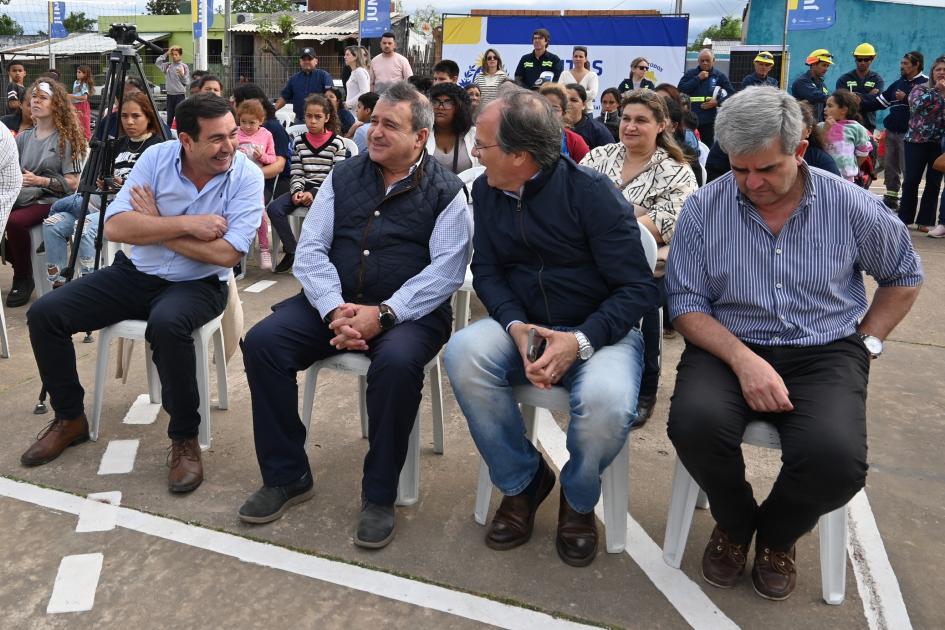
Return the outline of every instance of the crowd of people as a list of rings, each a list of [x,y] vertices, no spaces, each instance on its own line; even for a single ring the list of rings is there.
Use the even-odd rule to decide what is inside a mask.
[[[681,460],[708,496],[716,526],[701,563],[709,584],[732,588],[745,570],[750,546],[756,544],[751,580],[761,597],[783,600],[796,588],[795,543],[825,513],[843,505],[866,483],[866,376],[885,339],[911,308],[923,277],[906,225],[933,225],[945,131],[945,56],[932,63],[932,79],[922,81],[923,56],[911,51],[902,60],[902,77],[888,88],[869,68],[876,50],[858,46],[855,68],[829,93],[823,79],[834,60],[826,49],[812,52],[790,95],[772,84],[773,54],[760,52],[747,85],[736,91],[707,49],[677,85],[652,83],[646,58],[635,58],[622,85],[601,90],[584,46],[574,47],[571,71],[549,49],[551,34],[539,28],[511,77],[492,48],[471,86],[459,87],[457,63],[441,59],[428,82],[417,78],[387,32],[374,59],[356,45],[343,53],[349,75],[340,91],[309,47],[274,103],[256,84],[239,84],[226,101],[220,78],[190,71],[174,48],[158,62],[167,77],[169,133],[136,80],[129,80],[114,111],[95,133],[118,140],[114,172],[99,184],[105,237],[134,247],[93,274],[98,215],[87,216],[82,234],[73,234],[83,203],[76,190],[89,136],[72,104],[86,93],[45,76],[8,94],[20,102],[15,155],[0,136],[0,168],[14,164],[18,196],[2,211],[14,276],[7,306],[23,306],[32,294],[29,229],[42,223],[52,291],[35,302],[26,315],[35,357],[56,417],[22,456],[25,467],[46,464],[89,437],[71,335],[130,319],[145,319],[170,421],[170,491],[188,493],[203,482],[192,332],[224,311],[231,271],[259,240],[262,268],[295,275],[303,291],[279,304],[247,333],[241,349],[251,395],[255,444],[263,484],[236,512],[247,523],[269,523],[315,492],[298,405],[296,375],[316,361],[350,351],[370,357],[365,401],[369,433],[354,542],[367,549],[384,547],[394,538],[397,485],[420,402],[425,366],[445,347],[445,368],[477,447],[503,497],[486,534],[486,546],[505,551],[530,540],[536,512],[557,483],[554,471],[525,435],[514,386],[565,387],[570,391],[569,462],[561,469],[556,551],[564,563],[582,568],[594,561],[600,545],[593,511],[601,493],[601,476],[627,440],[653,413],[660,375],[661,316],[686,339],[669,414],[669,434]],[[745,477],[739,446],[744,426],[760,414],[778,426],[784,462],[772,492],[759,506]],[[905,161],[898,216],[858,180],[874,148],[875,118],[860,116],[885,108],[902,127],[886,132],[886,158]],[[475,291],[489,315],[453,336],[450,298],[461,286],[470,263]],[[78,238],[81,282],[66,281],[66,242]],[[288,104],[302,129],[290,136],[274,113]],[[275,266],[265,219],[267,215],[286,252]],[[872,274],[879,286],[870,304],[860,271]],[[308,212],[298,238],[288,219],[302,207]],[[458,176],[475,168],[485,170],[470,187]],[[917,189],[924,172],[927,181],[917,219]],[[644,253],[650,239],[658,247],[655,265]],[[23,81],[22,66],[10,65],[10,77]],[[945,236],[941,218],[929,236]],[[905,148],[890,148],[897,132]]]

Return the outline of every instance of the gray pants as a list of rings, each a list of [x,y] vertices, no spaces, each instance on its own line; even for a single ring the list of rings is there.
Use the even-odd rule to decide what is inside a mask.
[[[886,196],[898,198],[901,185],[902,176],[905,169],[904,144],[904,134],[887,131],[885,139],[885,152],[884,161]]]

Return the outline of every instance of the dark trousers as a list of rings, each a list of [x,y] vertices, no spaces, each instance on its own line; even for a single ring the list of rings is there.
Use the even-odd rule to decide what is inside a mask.
[[[268,486],[281,486],[296,480],[310,470],[304,447],[306,432],[298,413],[297,374],[317,361],[339,353],[329,342],[334,335],[302,293],[273,307],[274,312],[251,329],[243,344],[244,362],[251,394],[256,452],[264,484]],[[362,492],[367,499],[381,505],[392,505],[396,498],[399,475],[405,461],[409,438],[421,399],[424,377],[423,368],[439,351],[449,336],[450,318],[439,309],[423,318],[401,323],[369,341],[367,355],[372,360],[367,376],[367,410],[369,421],[369,448],[363,467]]]
[[[776,550],[788,550],[800,536],[812,529],[820,516],[846,504],[864,486],[867,467],[865,406],[870,358],[859,338],[853,336],[822,346],[806,348],[750,347],[775,368],[786,384],[794,410],[786,413],[760,413],[752,411],[744,400],[737,377],[722,360],[688,343],[679,362],[675,391],[670,408],[668,433],[683,464],[708,496],[712,514],[721,529],[738,543],[748,543],[756,530],[758,541]],[[740,446],[746,423],[761,419],[777,426],[782,448],[782,468],[767,499],[758,507],[745,476],[745,465]]]
[[[299,207],[293,203],[291,193],[287,192],[274,198],[267,207],[267,211],[271,224],[278,234],[282,242],[285,252],[291,254],[295,253],[297,242],[294,232],[292,231],[289,219],[289,215]]]
[[[907,225],[914,222],[919,225],[931,226],[936,224],[936,210],[943,174],[932,167],[933,162],[941,154],[940,143],[914,143],[905,141],[905,172],[902,187],[902,194],[898,213],[901,220]],[[918,190],[924,173],[926,184],[919,205]],[[939,222],[944,221],[945,217],[939,216]],[[916,216],[917,204],[920,207]]]
[[[697,128],[699,132],[700,141],[710,148],[714,141],[714,119],[711,121],[699,124]]]
[[[36,301],[26,315],[32,346],[42,381],[48,391],[57,419],[73,419],[84,412],[83,400],[84,392],[78,378],[72,335],[78,332],[97,330],[127,319],[147,320],[146,341],[150,344],[161,381],[163,406],[170,416],[168,434],[173,440],[196,437],[200,422],[195,357],[192,332],[221,313],[227,302],[227,284],[214,276],[192,281],[172,282],[138,271],[120,251],[112,265],[72,281]]]
[[[48,216],[51,204],[36,204],[13,209],[9,216],[6,228],[7,240],[7,258],[11,261],[15,279],[27,279],[32,277],[30,242],[30,228],[40,224]]]
[[[661,369],[661,349],[662,345],[661,322],[662,314],[658,308],[646,313],[642,319],[641,330],[644,342],[643,372],[639,392],[640,396],[655,396],[657,392]],[[656,282],[660,292],[660,304],[665,303],[665,293],[663,277],[658,277]]]
[[[169,129],[175,117],[176,107],[186,98],[187,94],[167,94],[166,99],[166,123]]]

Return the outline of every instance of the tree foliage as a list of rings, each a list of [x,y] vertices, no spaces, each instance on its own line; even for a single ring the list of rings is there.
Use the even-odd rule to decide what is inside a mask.
[[[291,15],[284,14],[279,16],[275,23],[266,18],[257,23],[257,33],[265,42],[264,49],[277,57],[293,55],[295,44],[293,38],[296,24]]]
[[[434,30],[442,24],[442,16],[441,9],[438,9],[432,5],[428,5],[425,7],[416,9],[414,12],[410,22],[412,28],[419,31],[423,23],[429,23]]]
[[[232,11],[238,13],[274,13],[282,11],[289,11],[298,10],[298,3],[293,0],[234,0],[232,7]]]
[[[21,25],[16,22],[8,15],[0,15],[0,35],[22,35],[24,31]]]
[[[68,16],[64,18],[63,23],[66,30],[71,33],[90,32],[96,30],[97,22],[95,19],[87,18],[85,12],[70,12]]]
[[[722,19],[719,25],[712,25],[701,32],[695,39],[689,50],[698,51],[703,48],[702,42],[707,38],[714,41],[723,40],[740,40],[742,35],[742,19],[729,16]]]
[[[147,13],[154,15],[176,15],[180,13],[180,4],[178,0],[148,0],[146,4]]]

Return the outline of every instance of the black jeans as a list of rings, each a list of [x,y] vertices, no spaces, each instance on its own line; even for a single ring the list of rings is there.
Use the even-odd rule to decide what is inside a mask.
[[[902,195],[898,213],[901,220],[907,225],[914,222],[922,227],[936,225],[936,210],[943,174],[932,167],[933,162],[941,153],[940,142],[916,143],[905,141],[905,172],[902,187]],[[918,189],[924,173],[926,185],[919,204]],[[938,223],[945,221],[945,217],[940,214]],[[916,216],[917,204],[919,209]]]
[[[264,485],[281,486],[296,480],[310,470],[304,447],[306,432],[298,413],[297,373],[308,368],[314,362],[340,353],[328,343],[334,335],[302,293],[274,306],[273,313],[255,325],[245,337],[243,355],[252,401],[255,447]],[[367,410],[369,421],[369,448],[363,467],[362,492],[369,501],[382,505],[392,505],[396,498],[399,475],[405,461],[409,438],[421,399],[424,377],[423,368],[439,351],[448,338],[451,325],[450,315],[439,309],[419,319],[401,323],[371,340],[366,354],[372,360],[367,376]]]
[[[714,141],[714,129],[715,119],[711,120],[711,121],[699,124],[697,128],[699,132],[700,141],[707,146],[711,147]]]
[[[97,330],[127,319],[147,320],[146,340],[151,346],[161,382],[163,406],[170,416],[168,434],[173,440],[197,437],[200,422],[195,357],[192,332],[221,313],[227,302],[227,284],[214,276],[192,281],[172,282],[138,271],[126,256],[119,251],[112,265],[72,281],[37,300],[26,314],[32,347],[42,381],[48,392],[57,419],[72,419],[84,413],[84,391],[78,379],[72,335],[78,332]]]
[[[166,123],[169,129],[170,128],[175,118],[176,107],[188,96],[185,94],[167,94],[166,99]]]
[[[748,543],[756,530],[758,541],[776,550],[788,550],[800,536],[812,529],[820,516],[846,504],[865,485],[867,451],[865,406],[870,358],[867,350],[855,335],[819,347],[750,347],[774,367],[786,384],[794,410],[786,413],[760,413],[752,411],[744,400],[737,377],[722,360],[688,343],[679,362],[675,391],[670,408],[668,433],[683,464],[708,496],[712,514],[721,529],[738,543]],[[745,476],[745,465],[740,446],[746,423],[760,419],[775,424],[780,436],[783,465],[768,498],[758,507]]]

